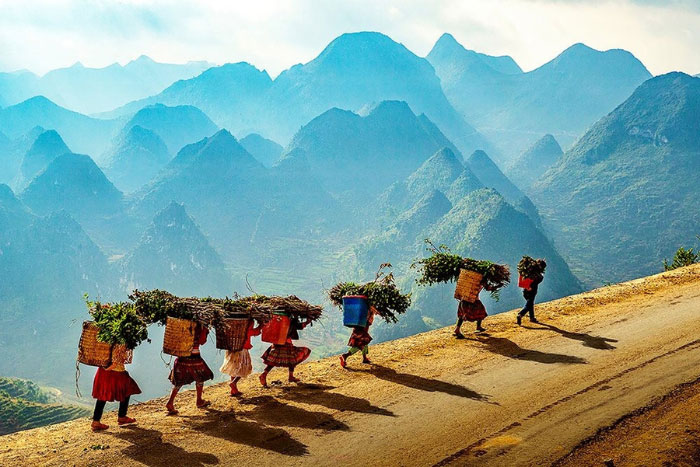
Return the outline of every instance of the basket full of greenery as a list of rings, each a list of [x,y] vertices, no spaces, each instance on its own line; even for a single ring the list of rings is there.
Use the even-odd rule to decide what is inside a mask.
[[[328,291],[328,295],[331,302],[342,310],[343,302],[343,297],[352,296],[365,296],[369,307],[374,307],[379,315],[386,321],[390,323],[394,323],[398,321],[398,315],[405,313],[410,306],[411,302],[411,293],[404,294],[399,290],[395,283],[393,273],[386,273],[386,270],[392,267],[390,263],[384,263],[380,267],[373,281],[360,284],[352,282],[342,282],[335,285]]]
[[[418,269],[419,275],[416,281],[420,285],[432,285],[438,283],[457,282],[455,293],[455,298],[473,303],[478,297],[481,287],[490,292],[492,297],[498,301],[500,290],[510,282],[510,271],[508,266],[485,260],[478,260],[463,257],[454,253],[445,245],[435,246],[429,239],[425,239],[430,256],[413,262],[412,267]]]

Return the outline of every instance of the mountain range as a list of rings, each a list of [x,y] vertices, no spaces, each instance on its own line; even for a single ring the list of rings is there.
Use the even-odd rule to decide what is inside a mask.
[[[52,70],[40,77],[28,71],[12,73],[0,73],[0,105],[4,106],[16,104],[36,95],[43,95],[60,105],[81,113],[90,114],[110,110],[134,100],[158,93],[175,81],[190,78],[211,67],[211,64],[203,61],[183,64],[169,64],[156,62],[143,55],[123,66],[117,63],[101,68],[86,67],[79,62],[69,67]]]
[[[580,43],[571,46],[552,60],[529,72],[520,72],[510,57],[497,58],[480,55],[466,49],[449,34],[445,34],[436,43],[427,58],[436,70],[448,99],[478,129],[498,145],[507,162],[531,145],[543,134],[550,133],[567,147],[586,131],[590,125],[613,109],[633,92],[635,88],[652,76],[643,64],[630,53],[619,49],[599,51]],[[504,71],[502,63],[508,64]]]
[[[589,286],[636,277],[656,271],[663,258],[671,257],[678,246],[693,246],[700,223],[700,212],[697,201],[700,191],[697,176],[700,171],[700,79],[681,73],[671,73],[650,79],[642,85],[624,102],[594,125],[533,187],[531,192],[557,244],[576,272]]]

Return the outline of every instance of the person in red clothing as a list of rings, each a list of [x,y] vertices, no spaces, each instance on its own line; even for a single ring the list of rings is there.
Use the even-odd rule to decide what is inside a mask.
[[[373,321],[374,317],[377,312],[376,308],[370,307],[366,326],[355,326],[348,342],[349,351],[340,356],[340,363],[341,367],[345,368],[347,358],[361,350],[364,364],[372,364],[368,356],[368,348],[372,338],[368,331]]]
[[[242,395],[237,386],[240,379],[247,377],[252,373],[252,363],[249,351],[252,347],[251,338],[261,334],[262,325],[255,326],[255,322],[251,319],[248,324],[246,335],[246,340],[242,350],[238,351],[231,351],[227,350],[224,361],[220,369],[221,372],[231,376],[231,396],[237,396]]]
[[[311,323],[311,318],[301,324],[297,316],[292,316],[286,343],[281,345],[272,344],[261,357],[266,365],[265,369],[259,378],[263,387],[268,388],[266,377],[273,367],[287,367],[289,371],[289,375],[288,379],[290,383],[300,381],[294,375],[295,367],[309,357],[311,350],[306,347],[298,347],[293,345],[293,340],[298,340],[299,336],[298,331],[303,329]]]
[[[106,402],[119,402],[119,406],[117,422],[119,426],[136,423],[135,419],[127,416],[130,396],[141,393],[140,388],[125,369],[128,351],[124,345],[114,345],[112,352],[112,362],[110,366],[105,368],[98,368],[93,384],[92,396],[96,401],[91,428],[94,432],[105,430],[110,427],[100,422],[102,417]]]
[[[207,327],[197,322],[195,329],[193,349],[190,356],[176,358],[174,365],[169,375],[169,379],[174,386],[166,406],[169,415],[177,415],[178,411],[174,407],[174,400],[182,386],[195,382],[196,386],[196,406],[199,408],[204,408],[210,405],[210,402],[203,399],[203,390],[204,382],[213,379],[213,373],[206,363],[201,357],[199,347],[206,342],[209,331]]]

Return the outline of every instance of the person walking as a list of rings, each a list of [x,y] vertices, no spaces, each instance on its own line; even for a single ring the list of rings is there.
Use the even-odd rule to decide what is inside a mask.
[[[458,317],[455,330],[454,331],[454,336],[458,339],[463,339],[466,337],[461,333],[461,328],[464,321],[476,322],[476,332],[483,332],[487,330],[482,325],[483,320],[488,316],[485,307],[481,301],[478,298],[472,303],[462,300],[459,301],[457,316]]]
[[[103,431],[110,427],[101,421],[106,402],[119,402],[117,424],[121,426],[133,424],[136,420],[127,416],[130,396],[141,393],[140,388],[125,369],[125,364],[128,359],[128,351],[124,345],[114,345],[112,352],[112,364],[105,368],[98,368],[93,384],[92,395],[96,400],[91,427],[92,431]]]
[[[311,352],[309,348],[305,347],[297,347],[292,342],[299,339],[299,331],[303,329],[311,323],[311,318],[301,323],[297,316],[292,316],[286,342],[280,345],[274,344],[269,347],[261,357],[266,366],[259,378],[262,386],[267,388],[267,376],[274,367],[284,367],[288,368],[288,381],[293,384],[300,381],[294,375],[294,371],[297,365],[307,359]]]
[[[517,324],[522,326],[522,318],[528,313],[530,322],[537,323],[538,321],[535,316],[534,309],[534,304],[538,289],[539,284],[543,281],[543,273],[546,267],[546,262],[542,259],[538,259],[537,262],[541,271],[529,278],[532,281],[529,287],[523,289],[523,296],[526,301],[525,306],[520,311],[517,316]]]
[[[241,393],[237,386],[238,382],[252,373],[252,363],[249,350],[252,349],[251,338],[261,334],[262,325],[255,326],[254,320],[250,319],[246,332],[246,339],[242,350],[238,351],[233,351],[227,350],[224,361],[220,368],[220,372],[230,375],[231,379],[230,387],[231,389],[230,396],[240,396]]]
[[[373,322],[374,317],[377,311],[375,307],[370,307],[366,326],[355,326],[348,342],[349,351],[340,356],[340,364],[342,368],[346,368],[347,358],[356,353],[361,352],[363,357],[362,363],[367,364],[371,364],[371,361],[368,357],[368,348],[372,338],[368,331]]]
[[[213,373],[201,356],[199,347],[205,343],[209,332],[206,326],[198,322],[195,327],[193,348],[190,356],[176,358],[173,368],[170,372],[169,379],[174,386],[169,399],[166,405],[168,415],[176,415],[179,413],[174,407],[174,402],[176,397],[182,386],[190,384],[194,382],[196,385],[196,404],[197,408],[204,408],[210,405],[209,401],[203,399],[203,388],[205,382],[214,378]]]

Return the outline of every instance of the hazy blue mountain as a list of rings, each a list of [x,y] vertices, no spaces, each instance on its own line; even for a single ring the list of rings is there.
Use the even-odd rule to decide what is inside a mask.
[[[0,72],[0,107],[7,107],[18,103],[40,94],[39,78],[34,74],[26,70],[11,72]]]
[[[60,104],[73,110],[88,114],[107,111],[132,101],[156,94],[178,80],[191,78],[199,74],[212,65],[202,61],[183,64],[174,64],[158,63],[143,55],[123,66],[117,63],[101,68],[90,68],[84,66],[79,62],[70,67],[53,70],[41,77],[38,84],[43,94]]]
[[[435,152],[445,146],[446,138],[441,133],[438,138],[432,133],[436,130],[434,126],[426,124],[427,120],[417,117],[405,102],[385,101],[380,103],[363,116],[345,110],[331,109],[311,121],[298,132],[287,150],[303,149],[313,174],[318,178],[326,189],[345,200],[367,200],[380,193],[389,185],[408,176]],[[447,143],[453,152],[459,153],[451,143]],[[358,177],[363,183],[355,183]]]
[[[134,209],[142,215],[152,215],[174,201],[186,203],[191,213],[216,245],[225,245],[225,250],[229,252],[249,246],[255,220],[260,214],[260,210],[271,187],[267,183],[267,169],[243,148],[227,130],[221,130],[214,135],[201,141],[184,147],[153,182],[142,189],[136,196],[138,200]]]
[[[115,139],[112,146],[104,156],[105,173],[118,189],[127,193],[135,191],[153,179],[156,175],[170,161],[170,154],[166,145],[156,133],[139,125],[135,124]]]
[[[172,106],[183,105],[195,106],[203,111],[220,126],[238,134],[244,134],[260,130],[258,123],[264,119],[261,107],[263,94],[268,90],[272,82],[268,74],[244,62],[212,67],[193,79],[177,81],[157,95],[131,103],[106,114],[106,116],[118,116],[132,114],[148,105],[160,103]]]
[[[43,96],[37,96],[12,106],[0,110],[0,130],[11,138],[16,138],[28,132],[37,126],[54,129],[62,136],[67,145],[76,151],[91,154],[101,154],[110,140],[115,129],[116,121],[95,119],[66,109],[57,105]]]
[[[200,140],[215,133],[219,128],[199,109],[188,105],[168,106],[161,104],[153,104],[140,109],[127,123],[122,130],[122,134],[128,131],[131,127],[137,125],[152,131],[162,139],[171,154],[175,154],[186,145]]]
[[[86,317],[82,296],[85,292],[108,301],[114,299],[118,281],[104,255],[73,218],[63,211],[41,218],[37,218],[12,241],[3,245],[0,257],[0,273],[4,279],[0,283],[0,300],[3,304],[3,312],[0,316],[0,340],[6,356],[0,364],[0,374],[31,378],[40,381],[50,381],[67,388],[74,383],[74,363],[69,356],[74,356],[81,326],[73,321]],[[46,358],[48,347],[50,354],[61,358]]]
[[[269,167],[279,160],[284,148],[279,144],[256,133],[251,133],[240,140],[240,144],[259,161],[263,163],[265,166]]]
[[[191,213],[200,223],[202,228],[225,257],[237,261],[254,258],[260,254],[253,251],[251,247],[258,245],[265,250],[263,254],[269,254],[271,238],[310,238],[322,226],[335,220],[334,206],[337,204],[315,179],[308,167],[308,159],[298,151],[294,151],[272,168],[266,168],[241,146],[237,140],[225,129],[212,136],[183,148],[154,181],[135,195],[137,199],[133,210],[141,215],[157,211],[173,200],[186,203]]]
[[[481,61],[475,61],[472,52],[466,50],[452,38],[443,36],[436,44],[428,56],[442,82],[443,89],[454,106],[503,149],[507,161],[524,150],[534,142],[533,135],[551,133],[565,145],[569,145],[598,119],[613,109],[630,95],[636,87],[651,76],[643,64],[627,51],[615,49],[601,52],[581,44],[571,46],[551,61],[532,71],[525,73],[503,73]]]
[[[484,186],[469,168],[462,163],[450,148],[442,148],[435,153],[416,170],[405,179],[394,183],[378,196],[370,216],[381,226],[390,223],[396,222],[398,217],[425,196],[439,192],[441,196],[446,196],[450,202],[457,202],[469,193]]]
[[[537,209],[530,199],[510,181],[484,151],[476,151],[467,158],[467,165],[485,187],[497,190],[508,202],[518,209],[525,213],[532,219],[536,226],[541,226],[541,221]]]
[[[21,231],[31,223],[34,217],[29,210],[15,195],[8,185],[0,184],[0,252],[7,241],[11,242],[17,236],[17,232]]]
[[[182,296],[201,294],[202,290],[206,290],[213,296],[231,295],[231,280],[225,270],[221,259],[181,204],[172,201],[167,207],[157,214],[143,236],[137,247],[124,259],[122,267],[127,290],[160,288]]]
[[[16,183],[22,179],[20,171],[21,163],[26,153],[30,149],[37,137],[45,131],[43,127],[37,126],[26,133],[13,139],[9,138],[3,138],[0,142],[0,182],[11,184],[14,189],[17,189]]]
[[[388,100],[406,101],[417,113],[425,113],[447,136],[461,150],[487,149],[490,145],[454,109],[445,97],[438,78],[428,61],[415,55],[401,44],[382,34],[374,32],[346,33],[335,39],[312,61],[302,65],[297,65],[283,72],[275,79],[267,96],[268,107],[272,110],[269,122],[270,128],[263,132],[279,141],[287,141],[297,131],[300,126],[330,108],[357,110],[366,105]]]
[[[514,183],[522,189],[527,191],[535,181],[541,177],[548,169],[557,163],[563,154],[561,147],[556,140],[551,134],[547,134],[529,148],[517,159],[513,163],[508,169],[508,175]]]
[[[277,243],[280,238],[287,240],[296,239],[310,240],[315,239],[322,239],[327,235],[332,235],[345,228],[348,222],[343,216],[340,204],[322,186],[311,170],[307,155],[303,149],[297,148],[289,152],[270,169],[266,175],[268,188],[259,194],[264,201],[260,215],[255,222],[255,228],[250,241],[268,254],[267,259],[271,264],[285,264],[291,267],[303,260],[297,256],[302,252],[285,246],[285,252],[281,253],[276,249],[273,254],[269,248],[270,244]]]
[[[464,48],[450,33],[444,33],[438,40],[426,58],[432,64],[441,80],[443,87],[451,88],[458,84],[460,80],[482,81],[488,76],[494,76],[496,71],[499,74],[521,74],[522,70],[516,62],[509,56],[492,56]]]
[[[43,170],[57,157],[70,151],[59,134],[54,130],[47,130],[39,135],[24,156],[20,169],[21,176],[28,182],[32,180],[35,176]]]
[[[70,153],[66,153],[54,159],[28,186],[21,194],[22,201],[38,215],[46,215],[56,211],[65,210],[72,216],[81,221],[89,221],[99,217],[106,217],[114,214],[122,209],[122,193],[112,184],[89,156]]]
[[[626,101],[592,127],[563,158],[534,185],[532,193],[561,250],[566,256],[579,276],[592,286],[607,281],[620,281],[660,271],[662,258],[670,258],[679,246],[693,246],[700,222],[700,210],[697,202],[700,192],[697,176],[700,169],[700,80],[681,73],[671,73],[650,79],[639,87]]]

